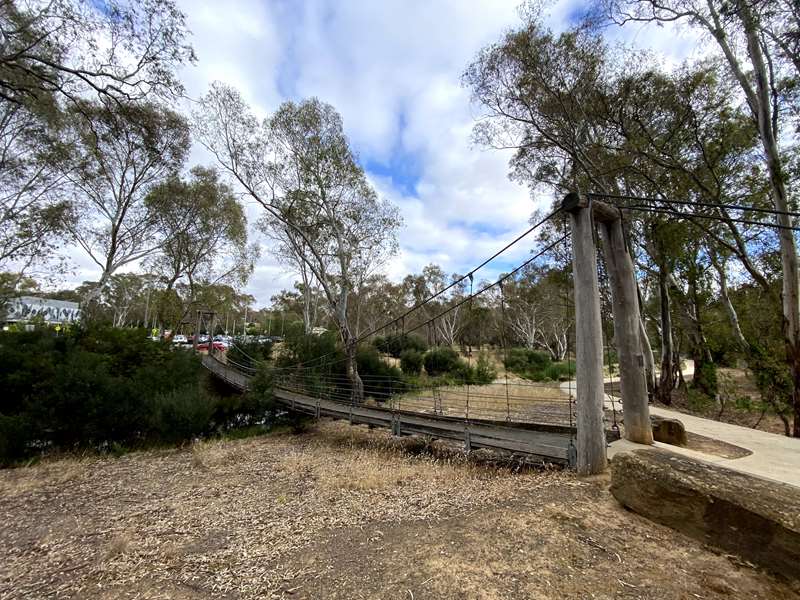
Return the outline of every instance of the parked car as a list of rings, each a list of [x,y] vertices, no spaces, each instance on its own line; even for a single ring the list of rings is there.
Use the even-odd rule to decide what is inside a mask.
[[[173,335],[172,342],[175,344],[185,344],[189,343],[189,342],[186,336],[182,334],[178,334],[174,336]]]
[[[222,342],[212,341],[214,351],[224,352],[228,349]],[[208,341],[197,344],[197,350],[208,351],[209,347]]]

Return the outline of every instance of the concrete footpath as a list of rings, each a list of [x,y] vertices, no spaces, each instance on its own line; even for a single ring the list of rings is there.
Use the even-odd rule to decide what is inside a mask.
[[[671,445],[656,442],[652,447],[659,448],[742,472],[786,483],[800,487],[800,438],[793,438],[695,416],[660,407],[650,406],[650,414],[665,418],[673,418],[681,421],[688,432],[728,443],[750,451],[750,455],[739,458],[724,458],[716,455]],[[609,460],[618,452],[651,447],[622,439],[612,443],[608,450]],[[617,397],[614,404],[619,417],[623,414],[621,403]],[[611,410],[611,398],[606,395],[606,408]],[[565,382],[561,384],[565,392],[570,384]],[[571,384],[574,391],[574,380]]]
[[[689,432],[731,444],[749,450],[752,454],[739,458],[727,458],[661,443],[655,443],[655,447],[663,449],[746,473],[786,483],[800,487],[800,439],[793,438],[694,416],[672,410],[650,406],[651,415],[680,420]],[[648,447],[622,439],[612,443],[607,452],[610,459],[617,452]]]

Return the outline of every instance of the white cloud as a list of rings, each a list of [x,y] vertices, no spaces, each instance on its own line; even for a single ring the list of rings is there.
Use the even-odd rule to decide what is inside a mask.
[[[387,273],[396,280],[434,261],[450,272],[465,272],[526,228],[531,211],[549,201],[543,197],[532,203],[528,190],[507,180],[509,153],[475,148],[469,140],[476,110],[470,106],[469,93],[460,84],[460,75],[481,47],[498,39],[505,30],[518,24],[517,0],[360,1],[350,0],[265,1],[251,0],[179,0],[193,34],[199,65],[184,70],[183,78],[190,96],[199,97],[215,79],[235,85],[259,114],[269,114],[283,99],[316,96],[334,105],[340,111],[348,134],[378,191],[399,206],[406,222],[400,236],[401,253],[387,266]],[[609,36],[652,46],[671,56],[683,57],[692,46],[670,28],[650,27],[645,34],[640,30],[610,30]],[[281,288],[290,287],[293,278],[269,256],[266,248],[248,288],[262,306]],[[578,3],[567,0],[555,4],[549,19],[555,29],[561,29]],[[507,258],[522,261],[530,246],[521,243]],[[191,161],[210,163],[210,156],[194,147]],[[80,277],[89,278],[93,269],[81,260]],[[253,222],[259,213],[252,204],[247,213]]]

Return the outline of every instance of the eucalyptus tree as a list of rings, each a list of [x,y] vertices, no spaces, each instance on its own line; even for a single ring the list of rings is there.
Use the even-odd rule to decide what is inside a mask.
[[[4,0],[0,5],[0,100],[25,105],[33,98],[53,96],[59,101],[81,105],[85,98],[93,96],[108,100],[127,102],[141,100],[148,96],[173,97],[180,95],[184,89],[175,73],[177,67],[195,60],[194,52],[186,40],[188,34],[184,15],[171,0],[145,0],[141,1],[107,0],[96,2],[89,0]]]
[[[196,283],[208,284],[227,283],[244,285],[252,272],[256,248],[247,245],[247,223],[243,208],[229,186],[222,182],[216,170],[197,166],[191,170],[187,180],[175,175],[152,188],[145,199],[146,208],[152,215],[155,222],[155,237],[159,242],[158,248],[146,261],[148,269],[162,278],[167,296],[173,291],[177,282],[184,281],[189,295],[181,299],[186,313],[194,302]]]
[[[39,114],[33,114],[34,107],[27,108],[18,104],[0,101],[0,268],[13,270],[23,277],[31,265],[46,258],[60,244],[65,220],[68,214],[69,204],[66,197],[60,193],[60,187],[64,182],[64,172],[59,166],[59,145],[53,141],[50,130],[53,122],[59,118],[52,106],[38,106]]]
[[[563,193],[574,190],[617,194],[621,192],[618,175],[625,166],[616,150],[622,143],[615,131],[604,123],[608,91],[616,73],[623,70],[615,62],[602,38],[589,28],[578,27],[557,35],[545,28],[535,15],[528,15],[520,28],[507,32],[501,40],[482,49],[463,75],[463,84],[471,89],[473,100],[486,110],[473,130],[476,143],[491,147],[515,150],[510,162],[510,175],[512,179],[528,185],[532,191],[545,187]],[[643,320],[640,324],[640,341],[649,388],[654,386],[654,358]]]
[[[102,291],[111,276],[120,268],[148,257],[160,248],[165,239],[159,234],[159,220],[145,200],[154,187],[180,170],[189,147],[189,128],[183,117],[168,109],[152,104],[105,104],[97,102],[83,102],[74,113],[74,146],[67,175],[74,195],[73,208],[75,216],[67,225],[73,240],[100,270],[99,284],[85,299],[90,302]]]
[[[705,344],[695,298],[686,283],[671,275],[676,265],[668,253],[677,253],[683,269],[699,256],[708,264],[707,256],[737,259],[748,276],[766,291],[773,289],[767,258],[772,250],[764,229],[740,223],[738,219],[752,218],[752,214],[727,207],[732,204],[761,209],[770,206],[763,172],[759,166],[757,129],[748,115],[731,103],[736,96],[736,84],[714,60],[685,65],[669,74],[649,67],[640,53],[610,52],[597,31],[583,26],[555,36],[533,19],[480,53],[465,75],[465,83],[472,88],[475,99],[488,109],[488,117],[475,127],[476,140],[486,144],[517,149],[511,161],[512,176],[534,188],[543,184],[562,192],[566,189],[658,198],[671,215],[632,212],[632,247],[646,271],[654,262],[656,275],[664,280],[658,287],[662,305],[658,322],[662,343],[662,380],[659,393],[665,400],[675,353],[669,338],[672,327],[670,293],[677,294],[681,319],[693,344]],[[671,230],[671,242],[665,245],[662,224],[682,218],[687,226]],[[687,210],[669,199],[706,203]],[[692,353],[699,357],[708,357],[707,347],[693,347]],[[727,284],[727,272],[716,270],[720,287]],[[736,309],[728,302],[731,327],[735,329]],[[710,273],[702,272],[704,282]]]
[[[735,256],[752,279],[767,290],[771,289],[768,276],[759,263],[764,250],[758,242],[765,229],[742,224],[737,219],[748,215],[727,206],[742,205],[756,209],[769,205],[763,187],[758,182],[756,132],[744,114],[730,105],[731,83],[714,61],[683,66],[670,74],[649,70],[620,77],[609,95],[606,123],[624,142],[619,151],[624,167],[619,173],[620,186],[628,193],[658,198],[669,214],[633,213],[633,226],[638,234],[631,236],[650,261],[656,265],[660,303],[659,330],[662,342],[661,378],[655,394],[667,404],[675,381],[675,352],[672,338],[671,293],[679,295],[678,307],[690,342],[690,352],[697,365],[694,385],[712,396],[716,393],[712,363],[696,301],[699,297],[692,289],[698,281],[697,277],[675,278],[672,273],[681,265],[693,274],[699,256]],[[735,329],[736,313],[732,304],[728,303],[731,324]],[[681,201],[700,203],[686,210]],[[723,287],[728,282],[723,271],[718,284]],[[675,221],[685,213],[684,222]]]
[[[535,288],[527,273],[519,277],[511,279],[503,283],[503,297],[506,325],[511,333],[512,341],[519,343],[529,349],[537,348],[542,328],[541,303],[537,297]]]
[[[429,321],[432,325],[435,341],[451,347],[457,343],[464,325],[465,304],[462,302],[469,291],[467,280],[462,275],[455,273],[448,277],[444,270],[438,265],[430,264],[425,267],[419,275],[408,275],[404,280],[404,285],[407,290],[413,305],[420,304],[423,300],[437,295],[436,299],[426,303],[413,317],[418,320]],[[404,324],[411,326],[411,322]]]
[[[687,24],[713,40],[744,97],[746,107],[759,135],[776,222],[781,228],[778,232],[782,274],[782,305],[787,361],[791,367],[794,386],[792,402],[795,414],[793,435],[800,438],[800,267],[796,240],[791,230],[792,220],[788,212],[796,204],[788,161],[793,139],[791,129],[797,126],[798,112],[797,86],[800,67],[797,54],[800,25],[800,10],[795,2],[784,0],[769,2],[702,0],[608,0],[605,4],[612,19],[621,24],[633,22],[678,22]]]
[[[383,274],[373,274],[357,283],[353,291],[349,302],[351,326],[358,337],[375,331],[390,319],[392,315],[400,315],[408,308],[405,303],[405,291],[402,284],[393,283]]]
[[[235,178],[246,194],[264,209],[267,227],[271,227],[276,223],[291,230],[303,244],[293,249],[321,287],[345,349],[347,371],[356,401],[363,399],[363,384],[358,374],[355,360],[357,341],[348,318],[348,304],[356,279],[397,251],[396,232],[401,222],[397,209],[377,196],[359,165],[344,133],[341,117],[333,107],[316,99],[283,103],[273,115],[261,122],[254,116],[237,91],[217,82],[201,101],[195,116],[196,137],[217,159],[220,165]]]
[[[194,61],[194,53],[188,44],[185,17],[171,0],[145,0],[141,2],[114,0],[95,2],[88,0],[5,0],[0,3],[0,264],[21,273],[33,264],[46,262],[65,237],[65,228],[70,216],[69,195],[65,190],[65,176],[70,168],[63,160],[65,129],[79,112],[84,120],[96,114],[87,102],[93,99],[113,104],[139,102],[149,98],[172,99],[182,95],[183,88],[175,73],[177,67]]]
[[[311,334],[316,324],[319,310],[319,298],[321,285],[307,263],[302,257],[307,253],[308,236],[304,236],[296,229],[282,220],[267,214],[259,223],[261,230],[272,243],[270,253],[277,259],[279,263],[289,268],[296,274],[300,276],[300,284],[297,288],[302,299],[302,311],[305,335]],[[291,222],[301,222],[301,220],[293,216]]]

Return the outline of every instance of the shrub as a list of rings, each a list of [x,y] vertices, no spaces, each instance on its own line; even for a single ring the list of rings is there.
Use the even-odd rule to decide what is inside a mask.
[[[379,401],[385,401],[394,393],[401,391],[404,387],[402,381],[402,372],[397,368],[386,363],[375,348],[365,347],[358,350],[356,360],[359,373],[362,377],[365,396],[370,396]]]
[[[150,435],[162,441],[173,442],[179,442],[209,433],[211,429],[212,418],[217,407],[217,401],[203,390],[189,386],[164,393],[157,394],[149,400],[148,407],[150,430]]]
[[[687,405],[690,410],[697,412],[703,412],[709,409],[714,403],[714,399],[710,397],[701,391],[689,387],[687,395]]]
[[[475,366],[473,366],[459,358],[458,364],[450,373],[456,377],[454,384],[483,385],[491,383],[496,379],[497,374],[495,370],[484,353],[480,353]]]
[[[544,381],[549,380],[558,381],[568,379],[571,371],[570,364],[561,362],[553,363],[550,354],[524,348],[515,348],[510,350],[504,364],[506,369],[533,381]]]
[[[718,389],[717,366],[711,362],[702,362],[695,360],[695,372],[691,383],[691,387],[701,393],[712,398],[717,395]]]
[[[415,350],[424,353],[427,349],[427,344],[422,338],[410,334],[402,333],[400,334],[391,334],[385,337],[378,337],[373,340],[373,346],[379,351],[390,355],[395,358],[399,358],[404,351],[409,350]]]
[[[451,348],[446,347],[431,349],[424,357],[424,366],[427,373],[432,376],[448,373],[456,370],[460,362],[458,353]]]
[[[557,363],[552,363],[538,373],[541,373],[542,379],[547,379],[555,381],[568,381],[574,370],[572,364],[565,362],[559,362]],[[534,378],[534,380],[542,380]]]
[[[226,353],[227,361],[234,366],[240,368],[249,373],[256,369],[259,363],[266,362],[271,358],[272,350],[272,342],[266,342],[263,343],[253,341],[249,342],[237,342],[230,347]]]
[[[28,332],[7,332],[0,335],[0,387],[4,392],[0,400],[0,463],[7,464],[47,448],[103,447],[126,446],[152,440],[173,441],[209,428],[210,406],[213,400],[203,389],[204,372],[196,356],[167,344],[148,340],[146,331],[95,327],[87,329],[76,329],[58,336],[47,330]]]
[[[508,371],[521,372],[527,370],[528,366],[527,354],[528,350],[524,348],[513,348],[508,351],[504,361],[504,366]]]
[[[404,374],[418,375],[422,369],[424,361],[424,356],[422,352],[412,349],[407,349],[400,354],[400,367]]]
[[[769,407],[771,411],[783,421],[786,435],[790,435],[790,421],[793,410],[791,403],[792,399],[793,384],[789,370],[784,362],[774,354],[767,352],[760,348],[754,347],[748,361],[754,376],[755,382],[761,396],[761,402]]]
[[[373,338],[371,343],[378,351],[383,353],[388,354],[388,347],[389,349],[388,343],[386,337],[382,336],[378,336]]]
[[[523,373],[530,371],[541,371],[552,363],[549,354],[525,348],[512,348],[504,361],[505,368],[512,372]]]
[[[28,420],[24,415],[10,415],[8,416],[0,414],[0,465],[7,464],[17,458],[22,457],[26,454],[28,442],[32,437]]]
[[[476,383],[485,384],[493,382],[497,377],[497,372],[496,370],[489,360],[488,356],[484,353],[480,353],[478,357],[476,367],[475,369]]]

